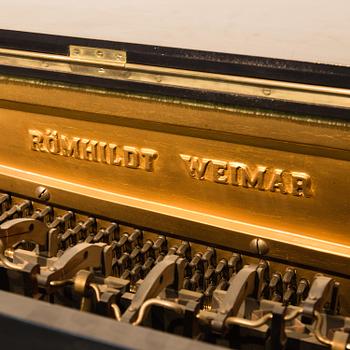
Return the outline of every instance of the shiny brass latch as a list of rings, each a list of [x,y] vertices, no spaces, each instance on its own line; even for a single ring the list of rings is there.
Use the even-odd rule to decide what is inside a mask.
[[[116,65],[125,66],[127,59],[125,51],[109,49],[89,47],[85,47],[72,45],[69,48],[69,56],[74,59],[75,62],[79,61],[80,62],[88,62],[94,64],[102,63],[100,64],[111,63]]]

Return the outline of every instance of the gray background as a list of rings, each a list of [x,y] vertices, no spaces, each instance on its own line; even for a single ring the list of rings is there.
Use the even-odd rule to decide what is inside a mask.
[[[350,65],[350,0],[295,0],[291,1],[281,0],[186,0],[167,1],[157,0],[86,0],[82,1],[66,0],[55,1],[51,0],[0,0],[0,28],[99,39],[204,50],[308,61],[313,62]]]

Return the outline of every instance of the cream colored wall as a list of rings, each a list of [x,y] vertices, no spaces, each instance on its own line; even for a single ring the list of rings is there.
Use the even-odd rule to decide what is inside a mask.
[[[243,54],[348,65],[350,64],[350,42],[348,38],[350,26],[350,2],[346,0],[295,0],[291,1],[281,0],[179,0],[175,1],[155,0],[86,0],[82,1],[66,0],[55,1],[45,0],[0,0],[0,28],[8,29],[129,42]]]

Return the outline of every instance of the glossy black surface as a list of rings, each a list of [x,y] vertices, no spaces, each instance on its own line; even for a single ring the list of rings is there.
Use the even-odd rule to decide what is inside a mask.
[[[127,52],[128,62],[142,64],[235,75],[302,83],[346,88],[350,87],[350,67],[340,66],[248,56],[172,48],[98,40],[4,30],[0,30],[0,47],[53,54],[68,55],[69,45],[74,45],[121,49]],[[69,83],[76,85],[88,85],[120,91],[125,91],[179,98],[260,109],[291,113],[302,115],[348,120],[350,116],[349,109],[321,106],[314,104],[303,104],[265,98],[250,97],[238,95],[169,87],[142,83],[111,80],[107,79],[25,69],[0,66],[0,73],[14,76],[31,77]]]

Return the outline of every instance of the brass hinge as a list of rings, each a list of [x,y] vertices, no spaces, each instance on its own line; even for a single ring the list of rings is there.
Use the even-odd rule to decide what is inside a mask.
[[[41,70],[62,73],[96,77],[121,81],[135,82],[169,86],[178,88],[212,92],[216,93],[237,94],[252,97],[260,97],[283,101],[313,104],[343,108],[350,108],[350,89],[306,84],[240,76],[220,74],[156,66],[127,62],[127,52],[120,50],[88,47],[69,45],[69,56],[9,49],[0,47],[0,65]]]
[[[81,62],[88,62],[94,64],[111,64],[120,65],[121,67],[125,66],[127,59],[125,51],[109,49],[88,47],[79,46],[71,45],[69,48],[69,56],[75,60],[79,60]]]

